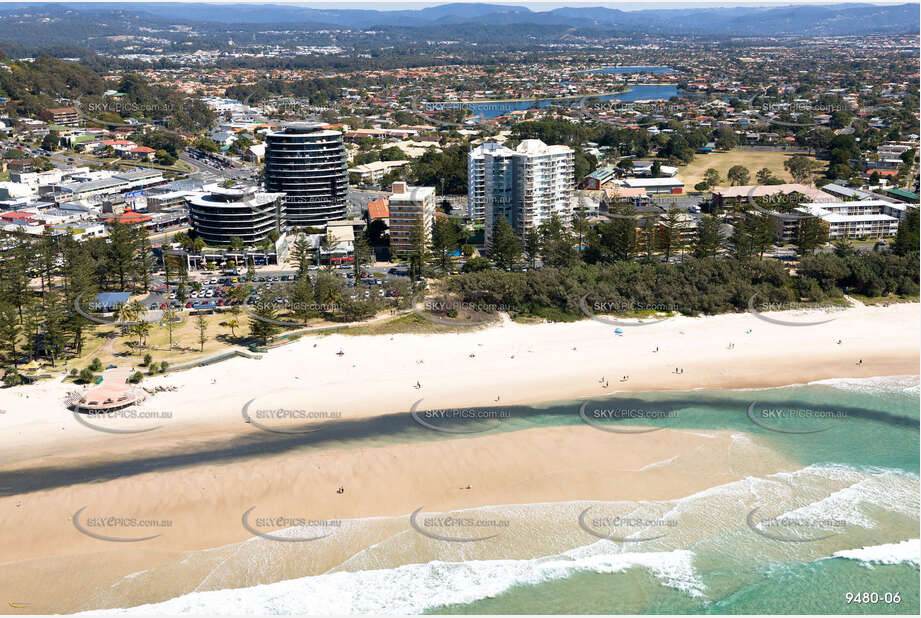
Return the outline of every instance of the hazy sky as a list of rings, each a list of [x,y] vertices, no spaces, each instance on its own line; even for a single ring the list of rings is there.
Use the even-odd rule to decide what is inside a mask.
[[[645,2],[610,0],[547,1],[539,0],[488,0],[489,4],[522,5],[536,11],[550,10],[564,6],[603,6],[623,10],[712,7],[755,6],[779,6],[808,3],[813,4],[842,4],[846,2],[830,0],[732,0],[721,2],[714,1],[650,0]],[[453,0],[415,2],[411,1],[359,0],[320,1],[290,0],[135,0],[147,2],[176,1],[225,3],[230,4],[290,4],[314,8],[329,9],[373,9],[382,10],[415,9],[449,3]],[[872,0],[859,2],[865,4],[903,4],[912,0]],[[52,2],[61,3],[61,0],[37,0],[41,2]],[[457,0],[465,2],[482,2],[486,0]],[[83,2],[106,1],[112,0],[78,0]]]

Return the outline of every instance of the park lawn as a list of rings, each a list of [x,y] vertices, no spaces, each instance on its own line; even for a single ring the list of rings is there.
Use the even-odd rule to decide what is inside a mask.
[[[750,184],[757,184],[756,173],[763,168],[771,169],[773,175],[789,183],[793,182],[792,176],[783,168],[784,161],[796,154],[782,151],[758,151],[734,149],[730,151],[718,151],[708,154],[697,154],[690,164],[683,166],[679,166],[678,178],[684,182],[686,191],[693,191],[695,185],[703,180],[704,172],[709,168],[714,168],[719,171],[721,178],[720,186],[726,186],[730,184],[725,178],[731,166],[741,165],[747,168],[751,175]],[[827,163],[820,161],[821,167],[816,171],[816,175],[823,173]]]
[[[112,342],[107,335],[118,329],[108,326],[98,326],[86,334],[83,354],[78,358],[68,360],[68,367],[82,368],[89,365],[93,358],[99,358],[104,367],[110,364],[121,367],[138,365],[148,352],[156,362],[166,361],[171,365],[180,364],[215,355],[232,347],[234,343],[230,335],[230,329],[221,324],[232,318],[230,312],[207,315],[207,340],[202,351],[200,347],[197,320],[185,311],[179,314],[183,321],[173,327],[173,349],[169,351],[169,332],[167,327],[154,322],[147,339],[147,346],[140,349],[128,343],[133,340],[133,336],[120,336]],[[237,337],[249,335],[248,317],[242,312],[237,318],[241,325],[235,329]]]

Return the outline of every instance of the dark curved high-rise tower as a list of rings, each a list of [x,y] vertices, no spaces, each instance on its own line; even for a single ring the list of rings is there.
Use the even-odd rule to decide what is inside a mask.
[[[339,220],[345,218],[348,183],[347,155],[343,144],[341,132],[323,129],[324,124],[307,122],[285,124],[280,131],[266,135],[265,180],[267,192],[285,192],[286,221],[289,225],[302,226],[321,226],[332,220]]]

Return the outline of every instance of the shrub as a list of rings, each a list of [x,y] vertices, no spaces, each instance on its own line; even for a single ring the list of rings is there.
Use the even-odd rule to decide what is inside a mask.
[[[153,359],[152,354],[148,353],[144,355],[143,360],[142,366],[148,366],[152,363]]]
[[[133,384],[139,383],[143,378],[143,374],[141,372],[137,371],[129,377],[128,381]]]
[[[103,370],[102,362],[97,358],[93,358],[89,366],[89,370],[94,372]]]
[[[90,368],[84,368],[79,372],[77,381],[84,383],[88,383],[93,381],[95,377],[93,370]]]
[[[167,361],[162,361],[160,364],[160,373],[164,373],[168,370],[169,364]]]
[[[3,384],[8,387],[20,385],[24,382],[23,378],[17,371],[11,370],[4,375],[3,380]]]

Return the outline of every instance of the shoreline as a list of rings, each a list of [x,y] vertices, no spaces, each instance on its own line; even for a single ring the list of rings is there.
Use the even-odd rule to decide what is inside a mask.
[[[519,511],[576,510],[579,502],[603,504],[673,502],[754,476],[793,472],[800,467],[754,441],[738,442],[728,430],[672,430],[636,436],[616,436],[587,427],[539,427],[518,432],[471,437],[460,440],[373,445],[351,450],[323,449],[178,470],[150,471],[133,476],[0,498],[0,509],[6,529],[20,531],[6,543],[1,572],[21,601],[32,603],[31,611],[61,613],[109,607],[125,607],[169,599],[197,590],[246,586],[341,570],[366,570],[362,557],[387,567],[450,558],[456,551],[468,558],[535,558],[547,552],[547,544],[524,531],[532,525],[560,526],[554,545],[560,551],[592,542],[592,537],[579,529],[575,515],[557,523],[511,514]],[[445,543],[413,532],[410,515],[422,508],[418,526],[431,514],[498,516],[511,521],[505,537],[515,542]],[[162,528],[92,526],[91,520],[115,517],[170,522]],[[263,552],[288,566],[250,575],[246,556]],[[320,528],[261,524],[261,519],[280,517],[342,523]],[[333,532],[331,538],[303,543],[274,541],[300,534],[313,538],[320,530]],[[210,573],[227,562],[235,565],[223,580],[210,581]],[[64,576],[89,560],[96,566],[78,579]],[[136,542],[106,542],[87,533],[143,540]],[[394,542],[399,546],[381,557],[370,549]],[[453,538],[471,533],[463,529],[434,530]]]
[[[593,320],[566,323],[518,324],[507,320],[487,328],[458,333],[304,337],[268,352],[259,360],[240,358],[143,380],[143,387],[170,386],[178,390],[150,395],[140,409],[170,415],[154,431],[125,435],[95,431],[77,422],[62,403],[74,385],[56,382],[0,389],[0,469],[86,453],[110,452],[194,442],[203,438],[244,436],[255,430],[241,415],[247,403],[337,416],[339,420],[356,421],[398,413],[439,408],[524,406],[607,397],[634,392],[770,388],[830,379],[919,374],[919,303],[908,303],[882,307],[861,306],[836,311],[834,321],[802,328],[777,326],[747,313],[693,318],[675,317],[647,325],[623,328],[624,335],[616,335],[612,326]],[[812,310],[772,314],[803,320],[817,313]],[[152,423],[126,421],[110,427],[144,429]]]
[[[0,479],[37,479],[46,485],[0,497],[0,520],[9,532],[0,573],[34,613],[51,613],[133,606],[175,598],[194,591],[248,587],[311,575],[442,561],[529,559],[596,542],[577,522],[578,504],[598,503],[601,510],[690,501],[706,510],[711,490],[768,482],[785,497],[789,475],[802,476],[803,465],[756,435],[732,429],[667,427],[660,431],[613,433],[584,424],[512,424],[507,431],[446,435],[424,434],[407,412],[422,399],[419,410],[467,406],[493,409],[522,404],[539,413],[552,402],[629,398],[629,394],[714,389],[748,390],[855,378],[918,375],[919,304],[884,307],[856,307],[835,313],[836,321],[800,329],[767,323],[750,314],[671,319],[614,333],[614,327],[597,321],[528,325],[506,321],[481,330],[452,334],[305,337],[254,360],[240,358],[146,381],[178,388],[149,398],[145,408],[173,412],[159,430],[126,435],[98,432],[76,422],[60,403],[69,386],[55,383],[0,391]],[[408,515],[421,509],[424,515],[474,509],[484,517],[513,517],[506,544],[438,542],[413,531]],[[254,533],[244,521],[271,535],[290,535],[291,526],[259,524],[260,519],[276,517],[342,522],[339,534],[310,543],[278,542]],[[257,410],[304,410],[332,414],[310,422],[336,421],[320,432],[296,435],[260,431],[241,416],[248,401],[252,420],[282,430],[295,427],[288,420],[258,418]],[[525,512],[565,512],[564,519],[514,519]],[[820,481],[823,493],[843,489],[863,477],[845,481]],[[917,478],[895,478],[901,492],[916,491]],[[726,525],[744,528],[744,513],[738,505]],[[124,520],[169,522],[160,529],[119,523]],[[783,314],[792,319],[816,319],[812,311]],[[460,538],[471,531],[452,529],[446,535]],[[113,528],[90,521],[116,519]],[[694,535],[711,529],[693,524]],[[122,540],[110,543],[93,534]],[[150,421],[133,419],[136,428]]]

